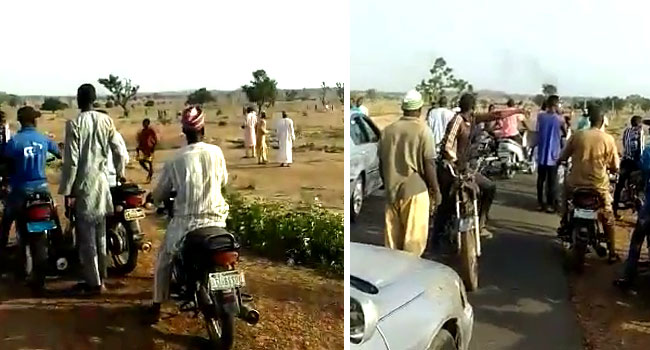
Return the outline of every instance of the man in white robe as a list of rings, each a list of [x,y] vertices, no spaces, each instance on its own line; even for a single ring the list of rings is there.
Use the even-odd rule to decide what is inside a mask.
[[[282,115],[282,119],[278,124],[276,129],[277,135],[279,142],[279,146],[278,161],[282,167],[289,167],[292,162],[292,146],[295,139],[295,135],[293,122],[287,115],[283,110]]]
[[[257,117],[252,107],[248,107],[246,111],[247,112],[245,118],[243,127],[244,131],[244,143],[246,150],[245,158],[256,157],[256,150],[255,152],[256,144],[256,136],[255,132],[257,121]]]

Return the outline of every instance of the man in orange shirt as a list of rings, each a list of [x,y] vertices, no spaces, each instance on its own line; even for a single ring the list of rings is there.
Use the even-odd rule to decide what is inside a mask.
[[[153,175],[153,158],[155,147],[158,141],[157,135],[154,129],[150,127],[150,119],[144,119],[142,124],[144,128],[137,134],[137,149],[136,147],[137,158],[140,164],[147,172],[147,183],[151,182]]]

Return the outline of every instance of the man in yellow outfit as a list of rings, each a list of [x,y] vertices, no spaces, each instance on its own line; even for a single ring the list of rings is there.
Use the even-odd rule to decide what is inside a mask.
[[[262,111],[260,119],[256,125],[256,136],[257,138],[256,143],[258,162],[260,164],[268,164],[268,149],[266,141],[266,136],[268,133],[266,119],[266,113]]]
[[[410,90],[405,96],[402,103],[403,117],[384,129],[379,145],[380,172],[385,185],[388,202],[385,213],[385,245],[389,248],[407,251],[419,257],[424,253],[427,244],[429,225],[429,218],[431,210],[440,200],[441,196],[437,185],[435,163],[435,151],[432,132],[423,119],[422,108],[424,103],[421,94],[414,90]]]

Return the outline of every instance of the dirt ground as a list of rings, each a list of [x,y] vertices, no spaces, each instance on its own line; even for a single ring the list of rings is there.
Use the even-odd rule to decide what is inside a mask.
[[[142,222],[146,237],[153,242],[154,248],[151,253],[141,255],[137,269],[127,277],[108,280],[109,294],[93,299],[48,298],[32,299],[27,291],[5,274],[0,282],[0,349],[50,349],[54,350],[119,349],[201,349],[206,332],[200,318],[193,319],[191,314],[180,314],[173,302],[165,307],[163,320],[153,328],[140,323],[143,303],[150,302],[156,252],[164,233],[162,219],[152,214]],[[332,113],[307,111],[307,104],[278,105],[268,114],[277,116],[277,111],[287,109],[296,126],[297,139],[294,145],[294,165],[290,168],[281,168],[275,164],[260,166],[252,159],[242,159],[244,152],[241,146],[241,118],[232,106],[232,114],[216,116],[215,111],[210,109],[206,129],[206,141],[220,145],[224,152],[233,186],[249,196],[300,203],[317,203],[336,211],[343,211],[343,112]],[[343,349],[343,279],[327,277],[314,270],[274,262],[243,252],[241,267],[245,270],[248,289],[262,318],[255,327],[238,320],[236,327],[235,349]],[[159,125],[155,119],[156,112],[148,111],[161,137],[161,150],[156,153],[155,165],[158,174],[163,164],[184,141],[177,120],[170,125]],[[124,136],[132,158],[134,158],[135,136],[144,115],[140,108],[128,119],[114,119],[118,129]],[[74,116],[75,111],[68,110],[58,115],[44,115],[39,124],[39,129],[54,134],[57,141],[63,141],[64,119]],[[127,169],[127,178],[150,190],[152,185],[144,185],[145,172],[132,160]],[[58,189],[59,175],[56,167],[48,169],[48,178],[53,192]],[[47,285],[56,290],[69,286],[73,282],[51,281]],[[273,163],[275,149],[271,149],[270,159]],[[8,110],[11,122],[16,114]],[[171,110],[183,104],[177,102]],[[118,110],[108,110],[114,116]]]

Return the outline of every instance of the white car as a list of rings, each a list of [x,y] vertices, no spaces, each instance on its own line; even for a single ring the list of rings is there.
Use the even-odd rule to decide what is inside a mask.
[[[361,113],[353,111],[350,121],[350,196],[351,220],[354,222],[360,213],[363,203],[365,197],[383,186],[379,170],[378,145],[380,134],[379,130],[369,117]]]
[[[474,319],[473,308],[468,302],[465,288],[460,278],[454,270],[442,264],[416,257],[407,252],[392,250],[386,248],[356,243],[350,243],[351,264],[350,269],[350,349],[357,350],[467,350],[471,339]]]

